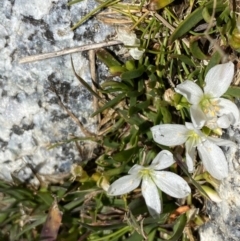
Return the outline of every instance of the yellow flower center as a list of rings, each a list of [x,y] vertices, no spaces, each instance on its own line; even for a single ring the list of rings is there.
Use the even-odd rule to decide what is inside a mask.
[[[139,174],[142,176],[140,177],[147,176],[151,176],[153,171],[152,169],[148,168],[143,168],[143,169],[139,171]]]
[[[202,142],[202,138],[200,137],[198,133],[193,130],[189,130],[187,136],[188,136],[188,140],[191,144],[192,147],[194,147],[198,145],[198,144]]]
[[[205,113],[207,117],[212,118],[217,117],[218,114],[220,109],[219,105],[219,101],[213,98],[212,96],[208,95],[203,95],[203,97],[199,103],[200,107],[204,113]]]

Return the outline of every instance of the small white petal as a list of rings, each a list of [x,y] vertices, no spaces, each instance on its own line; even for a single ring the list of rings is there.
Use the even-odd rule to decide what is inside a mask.
[[[138,187],[141,181],[141,177],[137,175],[129,175],[122,177],[117,180],[111,184],[108,190],[108,194],[111,195],[122,195],[127,193],[133,190]]]
[[[232,62],[229,62],[225,64],[220,64],[215,66],[209,70],[205,78],[206,86],[205,84],[204,90],[205,94],[209,94],[208,93],[215,97],[219,97],[223,95],[226,92],[230,85],[233,79],[234,73],[234,66]],[[216,87],[217,85],[217,89]]]
[[[215,132],[217,128],[221,128],[218,124],[218,122],[219,118],[215,117],[208,119],[205,124],[205,126],[212,130],[216,129],[215,130]],[[221,124],[221,121],[220,122]]]
[[[201,129],[204,125],[207,119],[205,114],[204,113],[201,109],[199,105],[193,105],[190,107],[190,111],[192,122],[195,128]]]
[[[184,125],[170,124],[163,124],[161,125],[157,125],[151,128],[151,129],[153,136],[154,141],[162,145],[169,146],[181,145],[182,144],[187,140],[187,134],[188,130]]]
[[[224,114],[232,114],[234,118],[231,120],[231,124],[234,125],[239,123],[240,113],[238,108],[232,101],[222,98],[220,98],[218,99],[219,103],[219,108],[220,106],[219,115],[222,116]]]
[[[207,140],[205,142],[200,145],[197,146],[198,151],[200,158],[202,161],[204,166],[209,173],[215,178],[219,180],[220,180],[227,177],[228,175],[228,165],[225,157],[221,148],[212,142],[211,142]]]
[[[136,44],[137,40],[136,34],[132,31],[130,31],[126,29],[122,28],[118,28],[117,31],[117,40],[121,41],[125,44],[124,45],[132,46]]]
[[[164,150],[159,153],[158,154],[154,159],[152,162],[153,163],[149,166],[156,170],[159,170],[167,168],[172,165],[172,164],[176,162],[175,161],[173,158],[173,154],[170,152],[166,150]]]
[[[186,164],[188,168],[188,172],[191,173],[193,173],[194,169],[194,165],[195,151],[196,148],[194,147],[190,141],[187,141],[185,145],[186,147]]]
[[[188,80],[187,80],[182,83],[178,85],[177,86],[175,89],[176,92],[182,95],[192,104],[198,104],[203,95],[203,91],[202,90],[197,84],[192,81]]]
[[[143,178],[141,189],[142,187],[142,194],[144,198],[150,214],[155,218],[159,217],[158,216],[161,212],[161,206],[160,199],[159,195],[158,190],[155,184],[148,175]]]
[[[182,178],[176,174],[171,172],[163,171],[155,171],[153,176],[152,177],[157,186],[164,192],[169,195],[176,198],[182,198],[188,196],[191,192],[191,190],[187,182]]]
[[[193,124],[189,122],[185,122],[185,125],[187,129],[192,130],[196,130],[196,129]]]
[[[236,147],[236,143],[233,142],[233,141],[221,139],[222,138],[217,138],[208,136],[207,138],[209,141],[214,143],[215,144],[219,146],[223,146]]]
[[[143,55],[145,51],[146,50],[141,50],[137,48],[132,48],[129,50],[129,54],[136,60],[142,59],[141,58]]]
[[[222,115],[221,117],[217,118],[216,123],[217,126],[214,128],[212,129],[219,128],[217,127],[222,128],[228,128],[231,124],[233,120],[234,122],[234,118],[232,114],[228,114],[230,115]],[[208,122],[206,125],[208,126]]]
[[[136,174],[140,172],[138,171],[141,171],[144,167],[140,165],[136,164],[132,167],[131,167],[129,171],[128,170],[128,174]]]

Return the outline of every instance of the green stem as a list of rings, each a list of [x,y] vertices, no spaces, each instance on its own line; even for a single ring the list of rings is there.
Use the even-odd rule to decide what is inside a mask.
[[[108,240],[113,237],[118,236],[123,236],[124,232],[125,234],[126,232],[131,230],[131,227],[127,226],[126,226],[121,229],[115,232],[108,235],[94,240],[95,241]]]

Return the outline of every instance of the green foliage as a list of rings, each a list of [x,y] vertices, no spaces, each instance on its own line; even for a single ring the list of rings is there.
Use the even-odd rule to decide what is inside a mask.
[[[204,19],[207,22],[211,21],[211,17],[209,13],[209,10],[213,11],[214,1],[207,1],[207,3],[199,7],[193,12],[189,15],[187,17],[184,21],[181,22],[174,32],[170,38],[170,42],[172,43],[173,42],[177,39],[181,37],[185,34],[187,33],[202,20]],[[214,10],[217,14],[217,12],[222,12],[227,6],[224,2],[219,0],[218,2],[217,0],[216,8],[214,8]]]

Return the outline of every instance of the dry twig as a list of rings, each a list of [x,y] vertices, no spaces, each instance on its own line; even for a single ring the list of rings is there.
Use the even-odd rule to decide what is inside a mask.
[[[47,53],[36,55],[29,56],[21,58],[19,61],[19,63],[26,63],[38,61],[50,58],[58,57],[61,56],[78,52],[85,51],[93,49],[98,49],[98,48],[110,46],[115,45],[122,44],[122,42],[121,41],[113,40],[115,41],[111,41],[99,43],[85,45],[73,48],[66,49],[54,52]]]

